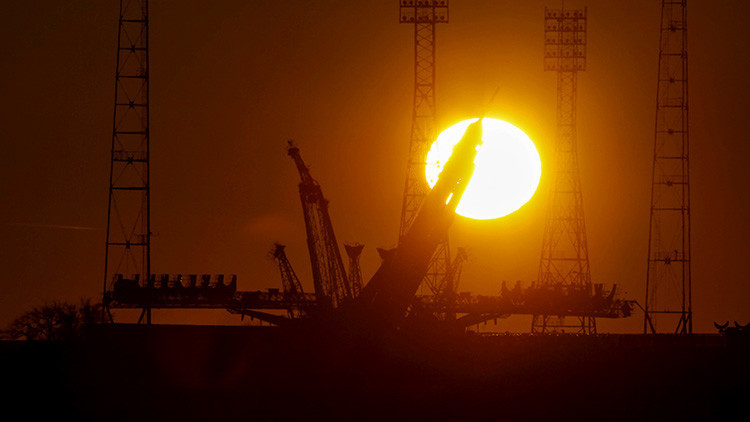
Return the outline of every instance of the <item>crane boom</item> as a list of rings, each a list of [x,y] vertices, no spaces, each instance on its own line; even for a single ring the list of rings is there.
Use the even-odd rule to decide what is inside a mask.
[[[290,140],[288,154],[294,161],[300,175],[301,180],[299,187],[305,222],[308,248],[312,269],[316,298],[319,309],[335,309],[345,302],[352,298],[352,292],[328,211],[328,201],[323,195],[320,185],[311,175],[300,155],[299,150]]]

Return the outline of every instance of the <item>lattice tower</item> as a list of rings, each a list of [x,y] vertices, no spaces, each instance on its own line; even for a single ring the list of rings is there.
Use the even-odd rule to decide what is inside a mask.
[[[652,182],[644,328],[644,332],[657,333],[657,321],[676,333],[692,334],[690,216],[688,101],[687,5],[687,1],[666,1],[662,1],[654,151]]]
[[[538,283],[541,288],[562,291],[570,297],[591,296],[591,281],[576,140],[576,116],[577,72],[585,70],[586,54],[586,28],[587,16],[586,9],[562,9],[545,9],[545,53],[544,62],[545,70],[557,72],[557,126],[549,201],[544,233]],[[575,321],[569,322],[559,316],[539,314],[532,317],[532,333],[556,332],[565,330],[588,334],[596,332],[595,317],[575,317]]]
[[[414,50],[415,54],[414,79],[414,97],[411,136],[400,224],[399,241],[403,237],[412,223],[429,189],[424,172],[427,153],[436,136],[435,123],[435,30],[436,24],[448,22],[448,0],[400,0],[400,23],[414,25]],[[433,257],[423,283],[435,295],[439,295],[450,265],[450,251],[447,237],[440,244]]]
[[[121,0],[120,8],[116,76],[116,85],[112,140],[110,181],[107,222],[104,280],[104,296],[106,309],[107,288],[116,273],[136,280],[143,286],[152,287],[150,253],[150,186],[149,163],[150,124],[149,117],[148,0]],[[145,313],[147,323],[151,322],[151,306],[146,296],[143,306],[142,320]]]

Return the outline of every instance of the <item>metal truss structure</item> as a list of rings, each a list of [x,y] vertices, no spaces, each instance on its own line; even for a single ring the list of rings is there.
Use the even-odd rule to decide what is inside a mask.
[[[285,246],[277,243],[274,247],[272,254],[279,267],[280,274],[282,282],[283,291],[285,299],[288,304],[287,311],[290,318],[297,319],[306,315],[306,309],[300,307],[300,304],[304,302],[305,295],[301,284],[292,266],[285,253]]]
[[[320,185],[311,175],[308,168],[300,156],[299,149],[289,141],[288,154],[294,161],[301,179],[299,189],[305,223],[308,247],[312,269],[315,292],[318,301],[318,305],[321,309],[336,308],[347,300],[352,299],[352,290],[345,269],[328,210],[328,201],[323,195]]]
[[[542,289],[558,289],[591,293],[591,281],[576,140],[576,116],[577,72],[585,70],[586,54],[586,9],[562,9],[545,9],[545,47],[544,64],[545,70],[557,72],[557,131],[554,149],[554,163],[552,169],[551,187],[544,234],[538,282],[538,287]],[[595,316],[578,316],[574,323],[566,323],[564,316],[548,313],[533,315],[532,333],[554,332],[568,329],[587,334],[596,333]]]
[[[116,274],[125,274],[140,285],[152,287],[150,252],[150,184],[149,161],[150,128],[149,113],[148,0],[121,0],[120,7],[113,128],[112,134],[111,163],[103,288],[104,309],[108,310],[107,292],[108,284],[115,282]],[[141,321],[145,315],[147,324],[151,321],[150,295],[143,296]]]
[[[356,243],[357,244],[345,244],[345,249],[349,259],[349,270],[348,275],[352,290],[353,298],[359,296],[363,286],[363,278],[359,259],[361,255],[364,245]]]
[[[669,1],[663,0],[661,12],[659,61],[651,199],[644,327],[644,333],[657,333],[657,322],[667,325],[670,332],[692,335],[690,216],[688,93],[687,12],[687,1]]]
[[[436,136],[435,119],[436,115],[435,92],[435,30],[436,24],[449,22],[448,0],[400,0],[400,23],[414,25],[414,97],[411,134],[399,234],[399,242],[411,226],[429,189],[424,172],[427,153]],[[450,250],[447,236],[440,244],[431,261],[424,283],[434,295],[440,295],[450,264]]]
[[[588,317],[613,319],[630,317],[636,302],[616,298],[616,286],[607,293],[600,284],[595,284],[593,293],[576,289],[572,286],[561,288],[534,287],[522,289],[518,283],[512,290],[503,285],[501,294],[492,296],[464,293],[456,294],[453,301],[447,302],[433,295],[416,295],[412,305],[420,315],[441,315],[448,314],[459,315],[448,322],[465,327],[489,320],[507,317],[511,315],[531,315],[547,313],[574,318]],[[316,295],[311,293],[290,294],[277,288],[271,288],[261,291],[236,291],[236,276],[231,276],[229,283],[220,281],[228,279],[222,276],[169,275],[156,282],[152,304],[153,308],[176,309],[225,309],[231,313],[250,316],[280,325],[318,310]],[[117,308],[140,308],[142,294],[146,294],[147,287],[133,284],[131,280],[124,280],[124,287],[116,287],[110,302]],[[291,308],[295,309],[295,318],[286,318],[263,311],[287,311]],[[199,281],[197,285],[193,282],[197,276]],[[305,310],[304,314],[296,313],[299,310]]]
[[[468,253],[464,247],[457,247],[457,253],[449,269],[444,286],[442,296],[446,303],[445,319],[450,320],[456,320],[456,310],[458,291],[463,264],[468,258]]]

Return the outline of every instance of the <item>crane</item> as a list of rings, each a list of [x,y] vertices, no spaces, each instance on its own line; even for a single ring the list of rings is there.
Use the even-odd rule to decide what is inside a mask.
[[[301,158],[299,150],[290,140],[287,153],[293,160],[299,173],[301,180],[299,188],[305,223],[308,249],[312,268],[314,286],[318,309],[324,312],[338,307],[343,303],[352,299],[352,290],[344,266],[342,258],[328,211],[328,201],[323,195],[320,185],[311,175],[309,169]]]

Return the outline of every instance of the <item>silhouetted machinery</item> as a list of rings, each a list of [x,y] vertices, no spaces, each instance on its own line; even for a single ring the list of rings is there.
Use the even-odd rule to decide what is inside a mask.
[[[408,321],[429,320],[464,327],[513,314],[551,314],[563,316],[591,316],[599,318],[617,318],[630,316],[634,302],[615,299],[616,287],[606,293],[601,285],[596,285],[594,294],[573,289],[534,285],[524,290],[518,283],[511,291],[503,284],[500,296],[481,296],[458,292],[458,282],[466,253],[461,247],[437,294],[424,296],[416,294],[427,270],[431,256],[453,221],[455,210],[474,171],[474,161],[482,136],[481,121],[469,126],[444,167],[435,186],[425,199],[411,226],[394,249],[379,250],[382,260],[381,266],[363,287],[359,259],[363,245],[345,245],[350,265],[347,275],[328,211],[328,203],[318,182],[312,177],[297,148],[290,142],[288,151],[300,175],[299,191],[304,215],[308,247],[313,277],[314,293],[306,293],[285,253],[284,245],[276,244],[271,253],[279,268],[283,289],[271,288],[264,291],[237,291],[237,276],[181,275],[151,277],[148,283],[140,283],[137,277],[128,279],[118,274],[105,299],[110,307],[142,307],[146,304],[153,308],[223,308],[233,313],[260,319],[278,325],[285,325],[311,321],[326,324],[353,324],[357,327],[397,327]]]
[[[285,246],[280,244],[275,244],[272,254],[278,265],[281,276],[283,289],[284,300],[287,305],[288,316],[293,319],[297,319],[305,316],[309,310],[310,304],[306,299],[302,286],[285,253]]]
[[[328,200],[323,196],[321,188],[317,181],[311,176],[309,170],[300,156],[298,148],[289,141],[288,155],[293,159],[300,175],[301,181],[299,185],[299,189],[304,215],[308,247],[312,268],[313,280],[318,307],[322,309],[336,308],[346,301],[352,299],[352,290],[345,269],[328,211]]]
[[[386,257],[379,268],[357,298],[358,312],[371,321],[391,326],[398,325],[414,300],[418,287],[427,271],[430,259],[438,245],[445,237],[455,215],[455,210],[474,172],[474,162],[477,152],[477,148],[482,142],[482,119],[469,126],[460,141],[455,145],[451,156],[444,166],[434,187],[427,195],[409,230],[403,235],[396,249]]]
[[[342,291],[335,301],[327,301],[309,316],[329,322],[333,319],[361,325],[394,327],[402,324],[406,315],[418,320],[443,318],[458,327],[464,327],[490,319],[516,314],[534,314],[542,311],[563,316],[581,315],[609,318],[628,317],[632,311],[632,302],[615,299],[616,287],[605,294],[602,285],[596,285],[594,295],[568,289],[557,289],[534,286],[524,290],[519,285],[512,292],[504,287],[501,296],[478,296],[458,293],[458,282],[466,252],[460,248],[437,295],[417,296],[416,292],[427,270],[430,258],[453,221],[455,210],[473,173],[477,147],[481,144],[482,130],[481,121],[469,126],[460,142],[455,146],[450,159],[445,165],[433,190],[428,194],[411,227],[395,249],[379,251],[383,262],[371,280],[359,290],[356,286],[359,269],[351,269],[347,279],[328,212],[328,201],[324,198],[319,184],[313,179],[301,158],[298,149],[290,144],[289,155],[294,159],[301,176],[300,193],[302,200],[308,239],[308,244],[315,280],[316,298],[325,297],[331,292]],[[361,252],[361,247],[348,246],[347,252],[352,260],[356,260]],[[330,268],[328,275],[315,268]]]
[[[328,204],[317,181],[312,177],[297,148],[290,142],[288,152],[293,159],[301,177],[299,189],[305,220],[308,246],[313,273],[315,292],[315,305],[307,307],[303,304],[297,309],[302,310],[313,319],[326,323],[334,321],[358,326],[381,327],[394,327],[400,325],[410,306],[414,301],[416,292],[426,273],[431,258],[440,241],[444,239],[455,215],[455,210],[474,172],[474,162],[482,137],[481,121],[469,126],[460,142],[454,148],[451,158],[445,165],[435,186],[425,199],[411,227],[402,237],[398,246],[387,254],[383,254],[383,262],[371,279],[356,295],[359,285],[353,290],[346,273],[328,212]],[[281,248],[277,248],[274,255],[279,261],[285,291],[293,295],[301,288]],[[234,311],[282,324],[278,316],[265,314],[255,311]],[[347,248],[351,261],[356,262],[361,251],[361,245]],[[449,291],[454,292],[454,284],[448,281]],[[288,307],[290,316],[296,316],[294,309]],[[457,262],[462,262],[464,255]]]
[[[165,274],[158,275],[152,274],[149,282],[143,285],[139,282],[139,276],[135,275],[130,278],[125,278],[123,274],[114,274],[113,289],[105,298],[114,307],[140,307],[145,303],[154,303],[156,307],[169,308],[182,308],[186,307],[201,308],[223,307],[230,302],[237,289],[237,275],[226,276],[222,274],[216,275],[205,274],[201,275]]]

